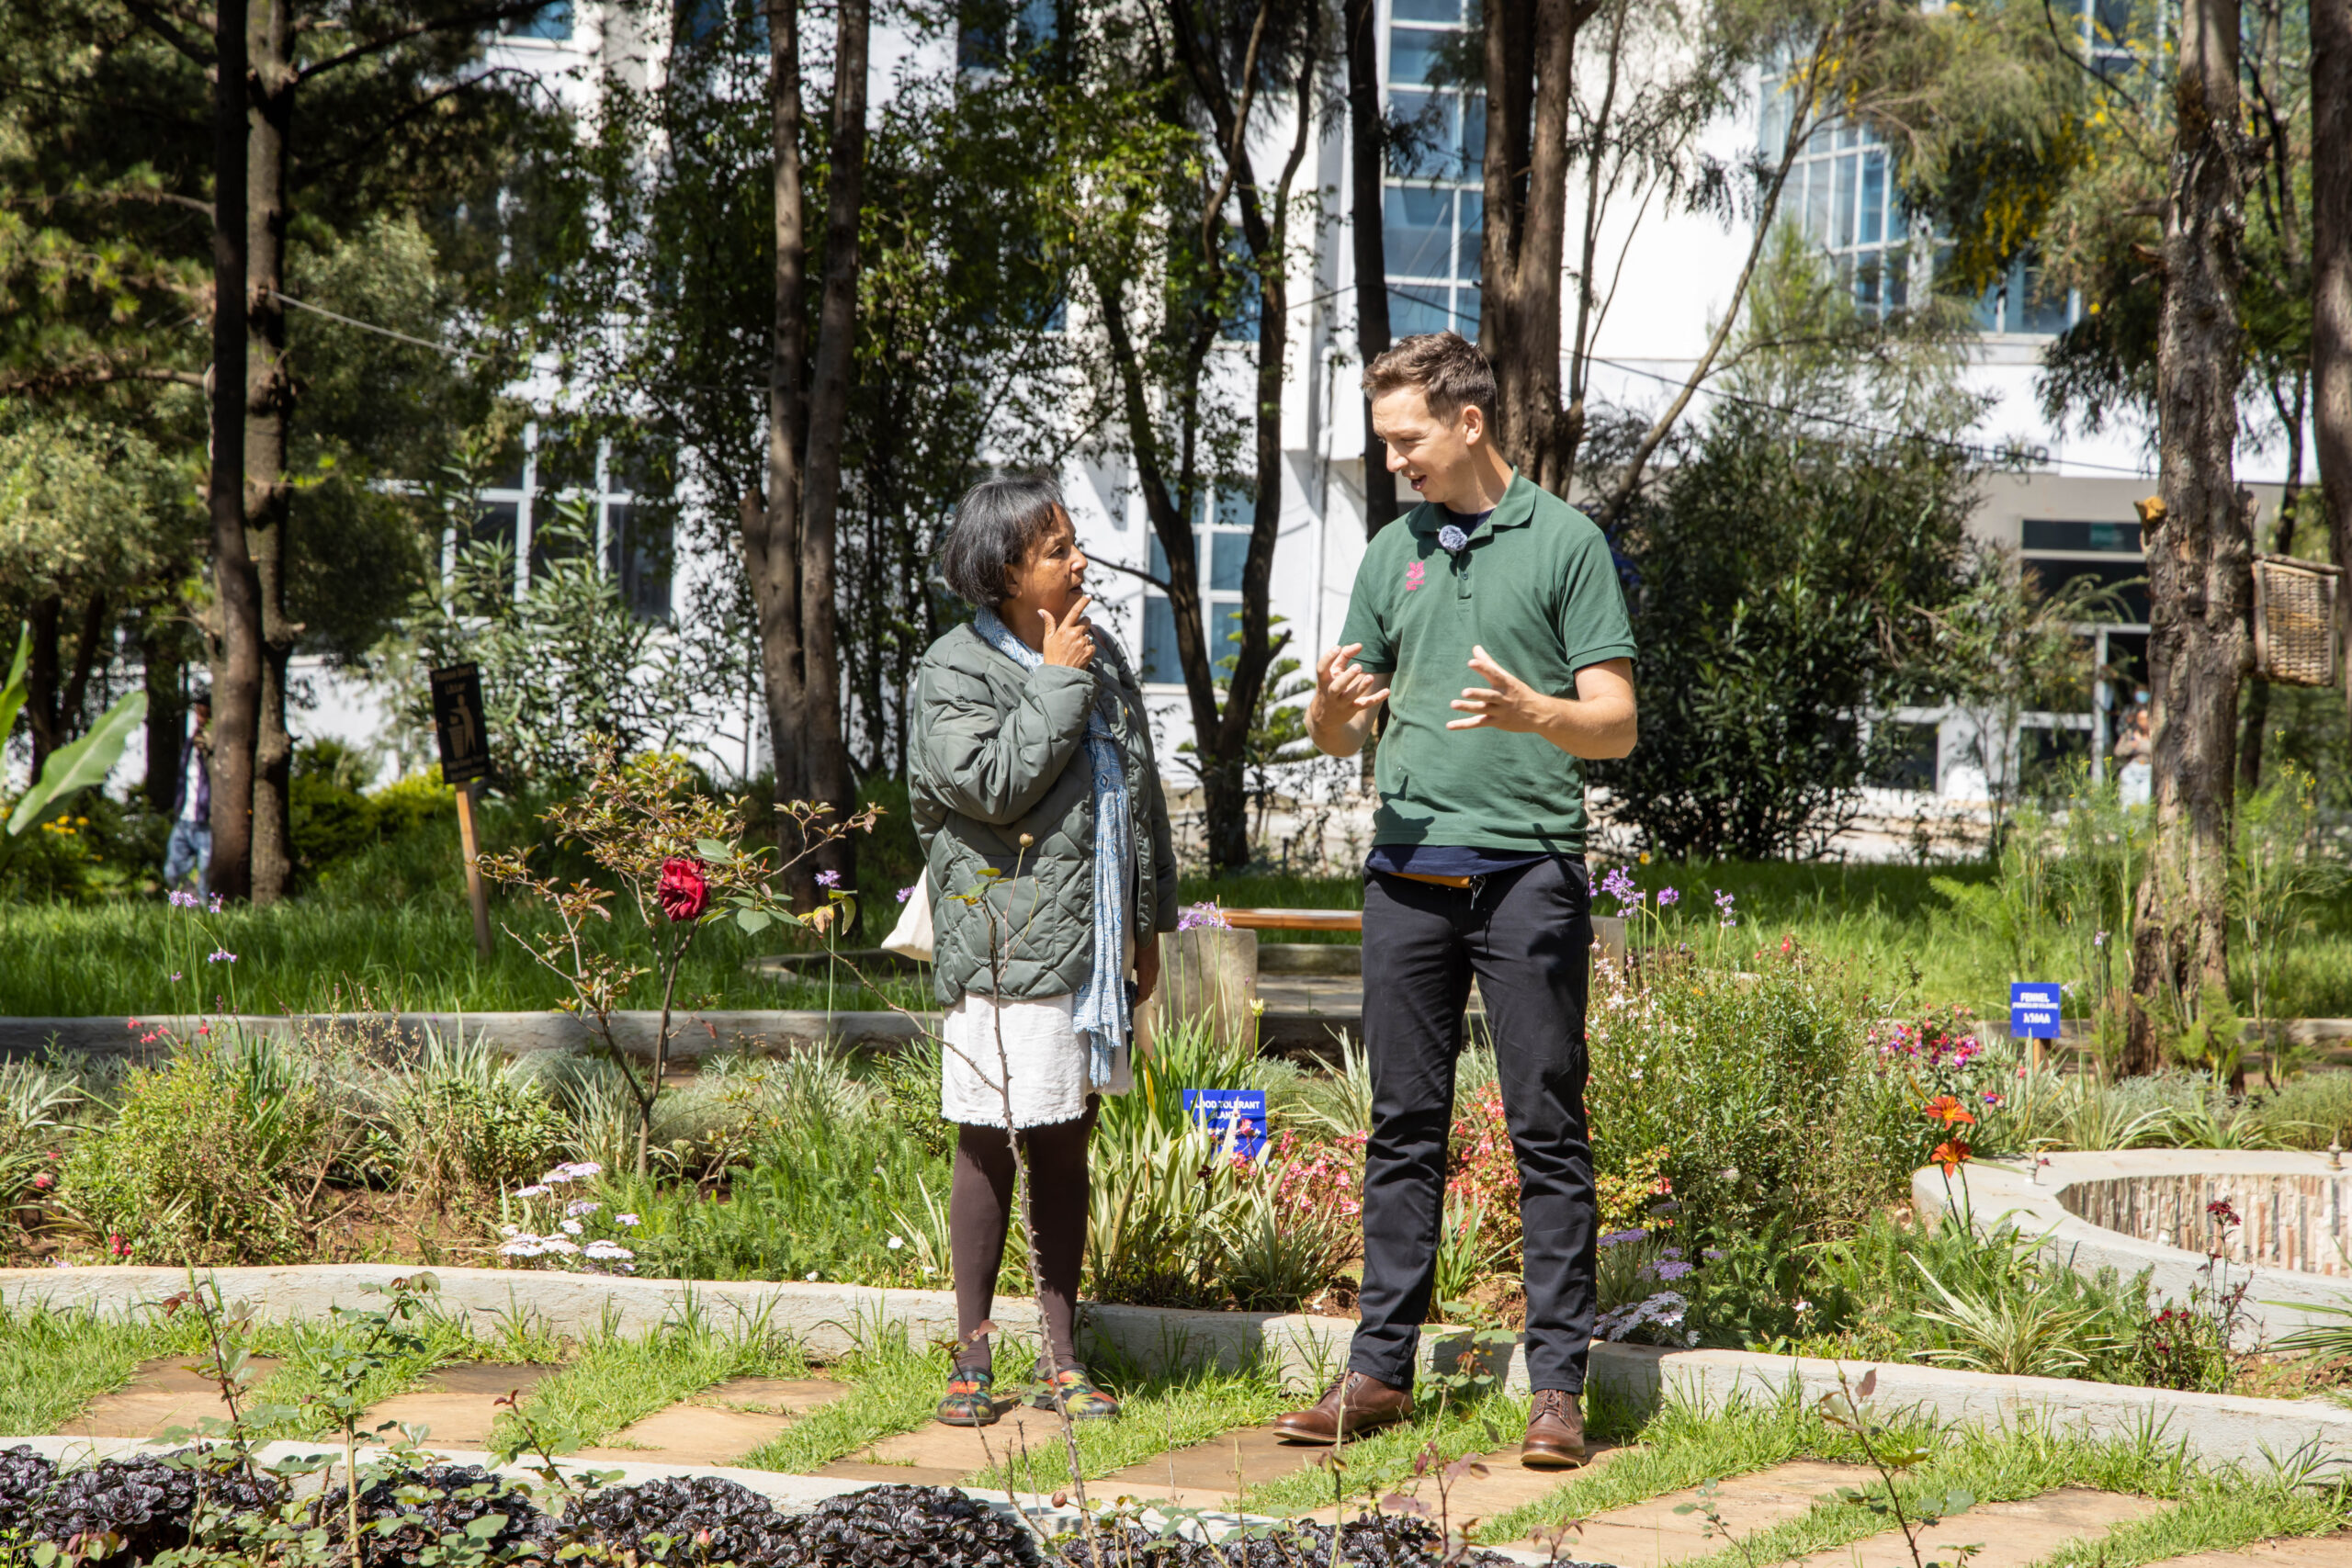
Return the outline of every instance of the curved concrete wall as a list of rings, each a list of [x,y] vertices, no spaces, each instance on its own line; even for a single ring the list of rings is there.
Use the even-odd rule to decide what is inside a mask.
[[[2040,1237],[2042,1253],[2085,1273],[2109,1267],[2127,1278],[2147,1270],[2156,1297],[2184,1303],[2195,1290],[2211,1291],[2205,1202],[2226,1196],[2242,1217],[2258,1207],[2265,1224],[2242,1226],[2234,1256],[2222,1263],[2222,1289],[2250,1280],[2245,1304],[2253,1335],[2269,1339],[2311,1323],[2345,1324],[2344,1317],[2313,1308],[2352,1308],[2352,1281],[2345,1273],[2284,1266],[2280,1258],[2311,1257],[2315,1243],[2341,1260],[2332,1244],[2315,1238],[2343,1236],[2341,1213],[2352,1196],[2352,1174],[2334,1171],[2325,1154],[2199,1150],[2137,1150],[2052,1154],[2038,1166],[2021,1160],[1971,1163],[1949,1185],[1938,1168],[1922,1168],[1911,1179],[1915,1207],[1923,1219],[1951,1210],[1964,1211],[1980,1229],[2004,1226]],[[2111,1215],[2131,1228],[2113,1228],[2091,1217]]]

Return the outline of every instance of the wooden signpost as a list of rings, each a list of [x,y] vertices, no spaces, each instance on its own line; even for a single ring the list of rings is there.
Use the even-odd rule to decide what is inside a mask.
[[[479,846],[473,809],[478,784],[491,770],[478,665],[468,663],[429,671],[434,720],[445,782],[455,786],[461,846],[478,952],[486,960],[492,953],[486,894],[479,863]]]

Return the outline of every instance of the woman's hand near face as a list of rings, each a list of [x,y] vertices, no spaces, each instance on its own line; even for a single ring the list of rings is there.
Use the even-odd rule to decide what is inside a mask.
[[[1044,628],[1043,659],[1046,664],[1081,669],[1090,664],[1096,651],[1091,624],[1083,618],[1085,610],[1091,603],[1091,596],[1082,596],[1074,603],[1065,617],[1057,622],[1051,612],[1041,608],[1037,612]]]

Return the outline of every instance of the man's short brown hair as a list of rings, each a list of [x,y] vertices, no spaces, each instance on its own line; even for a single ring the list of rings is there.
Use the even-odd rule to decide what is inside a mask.
[[[1406,337],[1371,361],[1362,380],[1365,393],[1374,399],[1408,387],[1421,389],[1432,416],[1451,422],[1464,407],[1476,406],[1492,422],[1497,403],[1497,385],[1492,366],[1481,349],[1460,335],[1451,331]]]

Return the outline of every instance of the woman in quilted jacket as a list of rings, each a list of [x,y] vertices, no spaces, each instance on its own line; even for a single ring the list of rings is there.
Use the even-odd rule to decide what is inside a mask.
[[[1036,1404],[1093,1420],[1117,1416],[1117,1401],[1095,1385],[1077,1356],[1072,1327],[1090,1210],[1087,1146],[1100,1095],[1127,1090],[1132,1018],[1158,979],[1158,933],[1175,926],[1177,890],[1170,822],[1138,682],[1114,637],[1088,620],[1084,557],[1057,487],[1040,477],[985,480],[964,497],[943,550],[943,575],[977,613],[931,647],[917,671],[910,786],[934,908],[933,971],[944,1018],[942,1116],[958,1126],[950,1208],[951,1243],[961,1331],[957,1359],[936,1417],[947,1425],[983,1426],[1000,1419],[986,1324],[1010,1225],[1016,1136],[1030,1168],[1030,1211],[1041,1262],[1037,1291],[1045,1335]]]

